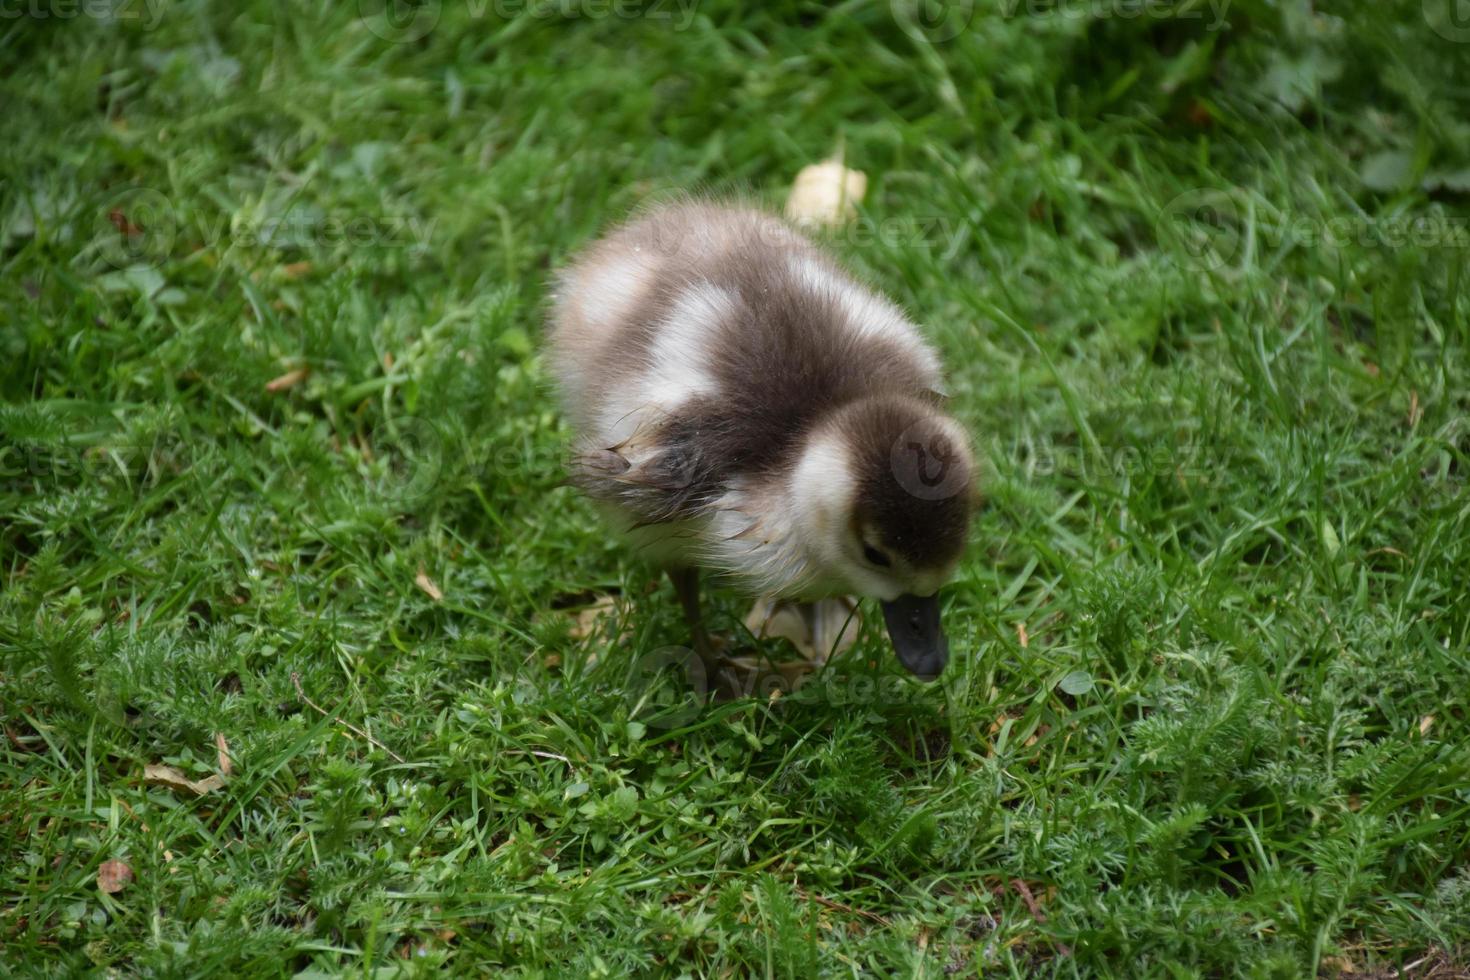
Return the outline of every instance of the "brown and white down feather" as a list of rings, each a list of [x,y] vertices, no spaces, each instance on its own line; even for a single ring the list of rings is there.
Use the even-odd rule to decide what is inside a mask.
[[[890,599],[902,592],[932,593],[951,573],[968,522],[973,468],[963,431],[941,410],[941,362],[902,310],[860,283],[800,234],[763,212],[705,204],[683,204],[659,210],[615,230],[586,250],[557,281],[549,343],[550,362],[574,436],[573,481],[608,509],[645,553],[668,564],[706,567],[726,573],[754,594],[808,597],[848,592]],[[901,488],[884,485],[883,472],[895,438],[916,426],[952,444],[964,491],[939,500],[907,500]],[[828,526],[860,511],[880,523],[903,574],[867,567],[843,540],[849,529]]]

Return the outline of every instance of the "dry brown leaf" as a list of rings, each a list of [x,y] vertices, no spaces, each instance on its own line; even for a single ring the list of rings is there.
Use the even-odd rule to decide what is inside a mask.
[[[146,764],[144,772],[144,780],[147,785],[161,786],[178,791],[188,792],[198,796],[203,796],[224,786],[225,779],[217,774],[198,781],[189,779],[183,772],[172,766],[161,764]]]
[[[268,392],[277,393],[294,387],[306,378],[310,372],[309,368],[303,367],[285,373],[268,382],[265,387]]]
[[[44,742],[39,735],[35,734],[32,728],[32,734],[27,736],[18,732],[9,725],[4,725],[4,731],[11,744],[18,750],[24,752],[41,752],[44,747]]]
[[[1015,627],[1020,647],[1024,649],[1029,647],[1029,634],[1025,625],[1023,622],[1016,622]]]
[[[230,754],[229,744],[222,732],[215,732],[215,743],[217,751],[217,763],[221,776],[228,778],[233,774],[233,764]]]
[[[130,237],[143,233],[144,229],[132,222],[121,209],[113,208],[108,213],[108,219],[119,232]]]
[[[1421,735],[1427,735],[1433,726],[1436,720],[1434,715],[1430,714],[1422,717],[1419,722],[1418,727]]]
[[[606,594],[596,598],[591,605],[569,612],[573,617],[573,624],[569,630],[569,637],[580,640],[593,636],[602,620],[616,612],[616,603],[614,597]]]
[[[282,266],[280,272],[286,278],[292,280],[300,279],[310,273],[313,268],[313,264],[309,261],[298,261]]]
[[[133,872],[129,865],[122,860],[112,859],[102,863],[99,867],[96,882],[100,891],[109,894],[116,894],[125,888],[133,879]]]
[[[424,568],[420,566],[415,577],[415,584],[435,602],[442,602],[443,594],[439,587],[428,575]]]
[[[1028,910],[1037,923],[1043,924],[1047,921],[1047,917],[1041,907],[1027,882],[1019,878],[1015,878],[1009,883],[1026,905]]]
[[[803,168],[797,175],[785,207],[786,216],[799,226],[838,226],[856,216],[856,204],[862,200],[867,188],[867,178],[863,172],[849,169],[839,160],[834,159]]]

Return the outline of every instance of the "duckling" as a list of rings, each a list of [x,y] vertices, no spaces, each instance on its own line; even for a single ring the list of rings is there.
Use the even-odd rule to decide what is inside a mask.
[[[976,470],[965,429],[945,411],[940,361],[900,308],[855,280],[813,243],[779,219],[758,210],[703,202],[682,202],[654,210],[610,232],[580,255],[556,281],[548,340],[548,358],[573,435],[571,477],[648,556],[667,567],[702,657],[710,651],[699,613],[699,569],[720,573],[753,594],[806,600],[848,594],[878,599],[897,658],[908,671],[925,681],[937,678],[949,659],[937,594],[958,565],[976,500]]]

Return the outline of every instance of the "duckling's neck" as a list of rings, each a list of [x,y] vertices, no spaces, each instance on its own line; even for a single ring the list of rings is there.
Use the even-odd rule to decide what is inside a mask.
[[[703,557],[705,563],[737,577],[752,593],[783,597],[806,597],[821,592],[823,584],[819,566],[814,563],[795,524],[792,507],[786,490],[772,481],[739,481],[712,504],[708,514],[707,552]]]

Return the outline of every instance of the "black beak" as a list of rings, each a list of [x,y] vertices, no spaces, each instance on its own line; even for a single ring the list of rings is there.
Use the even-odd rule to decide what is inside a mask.
[[[897,656],[904,667],[921,680],[932,681],[938,677],[948,661],[948,644],[941,625],[938,598],[937,594],[927,597],[903,595],[894,600],[881,603],[886,625]]]

